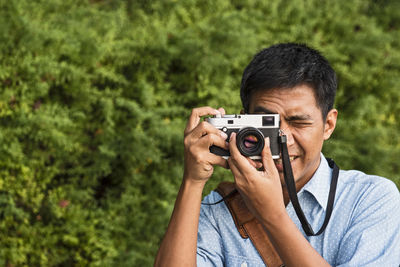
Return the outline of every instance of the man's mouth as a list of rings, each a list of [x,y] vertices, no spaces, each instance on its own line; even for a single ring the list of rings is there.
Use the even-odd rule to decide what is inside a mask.
[[[278,170],[279,171],[283,171],[283,164],[282,157],[278,159],[274,159],[274,162]],[[300,157],[298,156],[289,156],[290,162],[291,162],[297,159],[298,158]]]
[[[278,159],[276,159],[274,160],[275,164],[280,164],[281,166],[282,162],[282,157]],[[299,157],[300,156],[289,156],[290,161],[292,161]]]

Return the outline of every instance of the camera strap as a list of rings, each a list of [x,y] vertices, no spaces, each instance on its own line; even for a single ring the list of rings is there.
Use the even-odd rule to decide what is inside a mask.
[[[339,168],[332,159],[327,159],[329,166],[333,169],[331,182],[326,211],[325,219],[321,228],[316,234],[314,232],[311,226],[306,218],[300,205],[298,200],[296,188],[289,157],[287,145],[287,140],[286,135],[281,135],[279,138],[279,142],[281,146],[281,150],[283,165],[284,177],[289,196],[296,213],[302,225],[302,227],[307,236],[316,236],[321,234],[325,229],[328,224],[330,218],[332,213],[337,185],[338,178],[339,174]]]

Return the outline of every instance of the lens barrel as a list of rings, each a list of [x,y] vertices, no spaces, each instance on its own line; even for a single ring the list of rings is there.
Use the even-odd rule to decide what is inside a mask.
[[[241,154],[248,157],[252,156],[256,156],[260,155],[263,149],[265,144],[264,140],[264,136],[262,132],[256,128],[252,127],[246,127],[244,128],[243,128],[238,131],[236,140],[237,146]]]

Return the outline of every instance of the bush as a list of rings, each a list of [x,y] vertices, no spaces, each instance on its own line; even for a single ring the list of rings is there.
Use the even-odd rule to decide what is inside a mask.
[[[191,108],[202,105],[223,106],[230,114],[240,111],[239,87],[242,71],[256,51],[277,42],[304,42],[322,51],[337,71],[340,82],[336,105],[340,112],[337,130],[324,149],[325,155],[335,158],[341,168],[354,168],[391,178],[400,186],[399,168],[400,146],[398,135],[399,130],[400,94],[399,89],[400,59],[398,3],[394,1],[329,1],[322,5],[320,1],[283,0],[270,2],[225,0],[149,1],[61,1],[21,1],[0,1],[0,264],[8,266],[147,266],[151,264],[169,219],[182,175],[183,156],[182,133]],[[211,191],[219,181],[232,179],[229,172],[218,168],[205,193]]]

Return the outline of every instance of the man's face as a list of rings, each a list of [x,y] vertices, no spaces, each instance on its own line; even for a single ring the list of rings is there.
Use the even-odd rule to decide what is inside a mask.
[[[320,154],[324,140],[328,139],[335,128],[337,115],[337,111],[334,109],[329,112],[324,123],[321,111],[317,104],[313,90],[308,85],[301,85],[289,89],[285,89],[262,91],[257,91],[252,95],[249,108],[249,113],[263,114],[267,113],[279,113],[281,121],[281,129],[287,137],[288,150],[296,183],[302,186],[308,182],[318,167],[320,162]],[[282,164],[281,160],[275,160],[275,164],[280,174],[282,185],[284,182]]]

